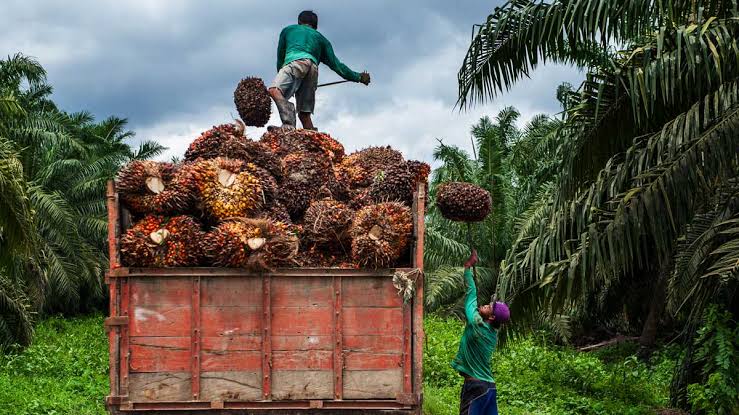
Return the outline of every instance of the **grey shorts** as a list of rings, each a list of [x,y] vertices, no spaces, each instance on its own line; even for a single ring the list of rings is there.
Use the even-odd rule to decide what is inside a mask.
[[[296,98],[296,110],[299,112],[313,113],[315,105],[315,93],[317,88],[318,78],[318,66],[309,59],[300,59],[289,63],[281,68],[275,78],[271,86],[278,88],[286,99],[290,99],[294,94]]]

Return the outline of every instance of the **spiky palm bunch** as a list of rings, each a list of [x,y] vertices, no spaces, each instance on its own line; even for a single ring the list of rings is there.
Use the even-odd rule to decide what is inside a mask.
[[[337,174],[340,180],[346,184],[350,189],[363,188],[370,186],[378,172],[385,170],[391,166],[403,163],[404,159],[401,153],[388,146],[386,147],[370,147],[354,153],[344,158],[337,168]]]
[[[238,122],[215,126],[204,132],[189,145],[184,157],[184,161],[194,161],[198,159],[212,159],[218,157],[227,156],[226,152],[230,150],[233,144],[245,140],[244,135],[245,125],[239,121]]]
[[[450,220],[462,222],[478,222],[482,221],[490,214],[492,206],[492,200],[489,192],[482,188],[471,183],[457,182],[448,182],[440,185],[437,190],[436,195],[436,205],[444,217]]]
[[[372,185],[370,187],[370,198],[377,203],[387,201],[396,201],[404,203],[408,206],[412,206],[413,202],[413,196],[417,189],[418,185],[422,183],[427,187],[428,177],[430,173],[430,167],[427,163],[416,161],[408,161],[399,164],[390,166],[376,175]]]
[[[172,214],[186,211],[194,204],[196,192],[195,183],[190,166],[185,165],[177,166],[170,163],[141,160],[134,160],[121,169],[117,177],[116,186],[121,195],[122,203],[134,214]]]
[[[258,218],[271,220],[275,222],[280,222],[287,225],[292,225],[292,220],[288,211],[282,203],[276,200],[268,209],[262,211]]]
[[[293,233],[289,231],[287,225],[265,219],[234,218],[223,222],[212,230],[206,237],[203,244],[210,263],[216,266],[237,267],[246,268],[255,272],[271,271],[276,267],[287,265],[295,261],[298,250],[298,239]]]
[[[343,145],[329,135],[315,131],[303,129],[289,131],[277,130],[265,133],[260,140],[274,152],[281,156],[285,156],[289,154],[298,152],[319,153],[324,153],[332,163],[338,163],[343,159],[345,154]]]
[[[221,158],[217,158],[210,160],[201,160],[194,164],[193,170],[204,212],[211,217],[221,220],[232,217],[240,217],[254,214],[264,207],[266,200],[264,195],[270,192],[265,190],[270,186],[274,187],[274,180],[271,184],[260,179],[260,174],[258,168],[252,164],[246,163],[240,160]],[[266,177],[271,177],[267,174],[262,175]]]
[[[368,206],[357,212],[351,227],[352,245],[352,259],[359,265],[365,267],[382,268],[394,266],[408,247],[413,228],[411,210],[401,203],[393,202],[388,202]]]
[[[344,204],[331,199],[322,199],[324,200],[313,201],[306,211],[303,222],[303,231],[301,235],[307,246],[320,246],[326,249],[335,251],[346,252],[350,251],[350,239],[349,230],[354,216],[354,212]]]
[[[248,77],[241,80],[234,92],[234,102],[240,117],[246,125],[260,127],[264,126],[269,120],[271,113],[271,107],[272,101],[262,79],[254,77]]]
[[[203,253],[200,244],[204,236],[201,226],[194,218],[185,215],[169,218],[161,216],[148,215],[132,227],[121,237],[120,244],[121,257],[124,265],[135,267],[178,267],[195,266],[201,264],[203,259]]]
[[[290,154],[283,158],[283,168],[286,173],[280,188],[279,199],[286,208],[294,220],[300,219],[320,188],[331,179],[333,172],[330,161],[325,154],[319,153],[298,152]]]

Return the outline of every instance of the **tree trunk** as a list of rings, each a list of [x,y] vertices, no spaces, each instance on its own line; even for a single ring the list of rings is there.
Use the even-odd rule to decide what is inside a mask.
[[[666,306],[666,292],[668,276],[672,271],[673,265],[671,260],[663,265],[658,275],[657,281],[655,282],[648,314],[639,339],[640,348],[639,349],[639,355],[644,358],[648,358],[651,354],[653,347],[655,343],[660,322]]]

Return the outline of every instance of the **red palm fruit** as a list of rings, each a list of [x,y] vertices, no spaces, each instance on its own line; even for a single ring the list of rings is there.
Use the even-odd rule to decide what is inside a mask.
[[[427,184],[427,179],[430,172],[430,166],[426,163],[415,161],[410,161],[390,166],[376,175],[373,183],[370,189],[370,198],[377,203],[388,201],[396,201],[404,203],[408,206],[412,206],[413,202],[413,195],[417,190],[419,183]]]
[[[351,228],[352,244],[352,259],[362,267],[383,268],[393,266],[408,247],[413,229],[411,209],[401,203],[389,202],[368,206],[357,212]]]
[[[224,145],[228,140],[240,137],[244,138],[245,125],[238,121],[234,123],[218,125],[204,132],[189,145],[184,157],[185,161],[194,161],[198,159],[210,159],[218,157],[225,156],[224,149],[229,148]]]
[[[200,244],[205,234],[202,230],[200,223],[193,218],[185,215],[168,218],[161,216],[148,215],[128,230],[121,238],[120,245],[121,256],[124,265],[135,267],[184,267],[201,265],[203,258],[203,252]]]
[[[260,219],[233,218],[225,221],[216,227],[205,237],[204,244],[206,254],[213,265],[218,266],[246,268],[255,272],[271,271],[275,267],[289,265],[295,261],[298,250],[298,238],[288,230],[287,225],[269,220]]]
[[[382,171],[391,166],[401,164],[404,160],[401,153],[388,146],[386,147],[370,147],[359,151],[345,157],[337,168],[339,179],[352,189],[357,188],[362,188],[370,186],[378,172]]]
[[[333,172],[330,161],[326,155],[319,153],[298,152],[290,154],[283,158],[283,169],[285,173],[278,197],[280,201],[287,209],[294,222],[299,220],[322,186],[329,181]]]
[[[190,171],[183,165],[176,166],[170,163],[151,161],[141,161],[137,160],[131,162],[122,168],[117,177],[116,186],[121,196],[122,203],[135,215],[155,213],[160,214],[172,214],[179,213],[189,210],[194,204],[196,197],[193,178]]]
[[[349,230],[355,213],[344,204],[330,199],[322,199],[324,200],[313,201],[306,211],[303,223],[303,231],[301,235],[304,245],[310,247],[319,246],[329,250],[344,252],[350,252],[350,239]]]
[[[484,220],[491,211],[492,205],[492,200],[489,192],[478,186],[470,183],[460,182],[447,182],[440,185],[436,192],[436,205],[439,209],[443,217],[453,221],[468,222],[478,222]]]
[[[238,160],[223,158],[217,158],[210,160],[201,160],[194,164],[193,170],[204,212],[211,217],[220,220],[232,217],[238,217],[252,215],[258,212],[267,204],[269,195],[273,197],[275,185],[273,179],[271,183],[264,178],[272,179],[270,175],[252,164]]]
[[[260,127],[264,126],[269,120],[271,113],[272,100],[262,79],[254,77],[248,77],[241,80],[234,92],[234,103],[241,118],[246,125]]]

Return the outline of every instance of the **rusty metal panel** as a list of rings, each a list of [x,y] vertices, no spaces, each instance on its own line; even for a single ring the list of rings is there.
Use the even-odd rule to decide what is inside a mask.
[[[418,275],[416,281],[416,290],[412,300],[413,304],[413,316],[412,320],[413,324],[413,390],[420,413],[423,399],[423,361],[424,339],[425,335],[423,323],[424,311],[424,249],[426,197],[425,186],[420,184],[414,198],[415,224],[414,229],[416,234],[413,267],[421,271]]]
[[[129,344],[130,328],[129,324],[123,326],[119,326],[120,338],[120,380],[119,393],[124,396],[128,395],[129,375],[129,364],[130,348]],[[129,317],[130,305],[130,282],[127,278],[120,281],[121,298],[120,296],[120,313],[122,317]]]
[[[333,380],[334,384],[334,399],[340,400],[343,399],[343,382],[344,363],[343,340],[342,312],[343,306],[343,295],[342,291],[343,287],[341,276],[335,276],[333,279],[333,300],[334,316],[333,323],[334,331],[333,366],[334,376]]]
[[[191,356],[191,385],[192,399],[197,400],[200,395],[201,349],[201,280],[199,276],[194,276],[192,280],[191,318],[191,346],[190,350]]]
[[[272,350],[271,339],[272,333],[271,328],[272,324],[271,319],[271,277],[265,274],[262,278],[262,312],[262,358],[262,396],[264,400],[270,400],[272,392],[272,355]]]

